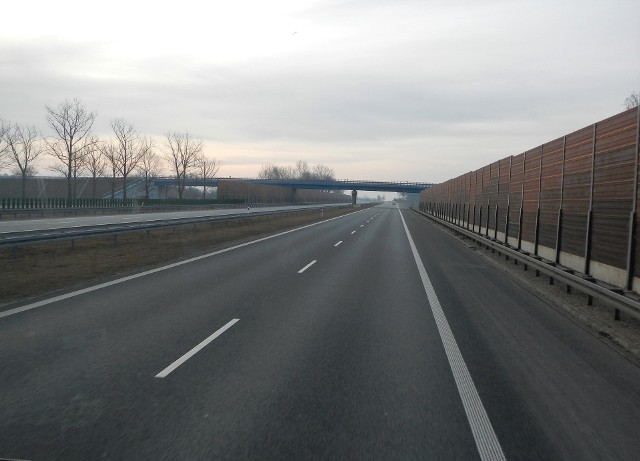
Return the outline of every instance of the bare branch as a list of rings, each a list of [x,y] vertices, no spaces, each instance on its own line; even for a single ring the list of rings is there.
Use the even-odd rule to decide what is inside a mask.
[[[111,174],[111,199],[113,200],[115,197],[115,189],[116,179],[119,173],[118,166],[118,160],[117,156],[118,148],[116,144],[112,141],[109,141],[98,144],[98,148],[102,155],[105,162],[105,168],[109,170]]]
[[[62,163],[66,170],[65,175],[68,179],[68,198],[70,201],[73,197],[72,179],[77,173],[77,168],[80,161],[77,157],[83,155],[83,141],[89,136],[96,117],[96,112],[88,112],[82,103],[75,98],[72,102],[66,100],[55,107],[46,106],[48,124],[55,134],[47,143],[48,152]]]
[[[202,154],[197,157],[196,163],[197,175],[204,180],[205,184],[207,179],[214,178],[218,172],[221,166],[222,162],[218,159],[206,157],[206,156]],[[203,199],[206,199],[206,183],[203,187]]]
[[[149,200],[149,191],[151,180],[157,177],[161,172],[160,158],[155,152],[153,143],[151,139],[143,139],[143,144],[145,147],[143,150],[143,154],[138,165],[137,169],[140,175],[145,180],[145,198]]]
[[[195,166],[198,158],[201,153],[203,148],[202,141],[193,139],[189,132],[171,132],[166,136],[165,147],[165,160],[171,166],[176,178],[179,198],[182,199],[187,176]]]
[[[106,161],[99,148],[99,140],[94,136],[90,136],[86,138],[83,147],[83,165],[92,177],[92,198],[96,199],[97,178],[104,176],[106,168]]]
[[[127,122],[123,119],[116,118],[112,121],[111,125],[117,140],[116,142],[117,146],[117,168],[123,179],[123,199],[126,199],[127,189],[127,177],[134,171],[144,154],[150,147],[146,140],[140,137],[133,124]]]
[[[625,99],[625,105],[626,109],[631,109],[640,105],[640,92],[632,92],[630,96]]]
[[[6,142],[5,137],[11,126],[11,124],[0,118],[0,171],[11,164],[11,160],[9,156],[8,145]]]
[[[18,174],[22,179],[21,195],[22,199],[26,198],[26,178],[34,172],[33,162],[38,158],[43,151],[42,145],[38,142],[39,134],[35,126],[22,126],[15,124],[5,129],[3,138],[6,144],[9,156]]]

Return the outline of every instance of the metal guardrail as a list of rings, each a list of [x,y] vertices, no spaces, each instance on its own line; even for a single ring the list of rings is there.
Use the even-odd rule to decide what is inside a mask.
[[[179,210],[183,211],[229,209],[239,208],[239,203],[231,203],[229,204],[196,204],[176,205],[172,204],[148,206],[117,206],[95,207],[43,208],[30,208],[0,209],[0,223],[7,220],[36,217],[44,218],[57,215],[68,216],[85,216],[133,214],[143,213],[147,214]],[[265,203],[249,203],[250,208],[257,208],[269,206],[280,206],[283,204]],[[245,205],[247,204],[240,204],[240,208]]]
[[[619,319],[619,311],[623,311],[640,320],[640,302],[634,300],[625,295],[622,288],[602,286],[595,278],[561,266],[551,261],[547,261],[538,256],[534,256],[482,235],[460,227],[447,221],[416,209],[411,208],[416,212],[480,244],[504,254],[525,265],[525,267],[529,266],[570,287],[575,288],[590,297],[596,298],[605,304],[616,309],[616,319]]]
[[[24,232],[6,233],[0,236],[0,248],[9,248],[23,245],[65,240],[81,239],[107,235],[115,235],[171,227],[211,223],[264,217],[290,213],[311,212],[319,212],[323,207],[298,207],[284,210],[248,212],[218,216],[206,216],[194,218],[173,218],[173,219],[122,224],[107,224],[70,228],[64,228],[57,230],[50,229]],[[338,205],[327,205],[323,208],[335,208],[350,206],[345,204]]]

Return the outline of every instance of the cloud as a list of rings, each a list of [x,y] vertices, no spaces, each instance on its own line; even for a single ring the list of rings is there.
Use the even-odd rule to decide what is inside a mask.
[[[623,99],[638,86],[640,71],[637,19],[640,8],[634,1],[551,2],[547,1],[413,1],[354,0],[343,2],[280,2],[254,16],[247,1],[229,10],[193,9],[196,18],[181,31],[164,8],[152,11],[148,21],[137,21],[146,13],[142,9],[126,21],[110,27],[106,20],[76,37],[58,34],[54,30],[34,31],[18,36],[0,35],[0,117],[44,126],[44,104],[54,105],[66,98],[78,97],[99,115],[95,128],[100,135],[109,136],[109,121],[118,116],[134,123],[140,131],[160,138],[169,130],[190,130],[223,156],[227,170],[270,162],[288,162],[308,155],[310,161],[334,166],[338,176],[423,180],[443,180],[502,157],[522,151],[622,110]],[[182,9],[175,19],[188,19],[189,15]]]

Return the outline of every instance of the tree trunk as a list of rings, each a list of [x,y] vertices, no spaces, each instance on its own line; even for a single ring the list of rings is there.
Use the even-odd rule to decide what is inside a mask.
[[[127,195],[127,176],[125,175],[123,175],[123,206],[124,206],[126,201]]]
[[[67,172],[67,184],[68,188],[67,199],[67,207],[71,206],[71,202],[73,197],[73,193],[72,184],[73,179],[72,172],[72,163],[70,158],[69,160]]]
[[[183,179],[179,179],[178,184],[178,190],[179,200],[182,200],[185,186],[185,182],[184,177]]]
[[[23,204],[26,197],[26,168],[21,172],[22,174],[21,195],[21,197],[23,202]]]
[[[97,176],[95,172],[93,174],[92,192],[92,196],[93,200],[97,200],[96,199]]]

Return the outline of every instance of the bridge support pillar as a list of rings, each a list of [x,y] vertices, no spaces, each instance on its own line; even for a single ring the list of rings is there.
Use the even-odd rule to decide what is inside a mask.
[[[352,206],[354,206],[356,205],[357,197],[357,190],[352,190],[352,194],[351,192],[352,198]]]

